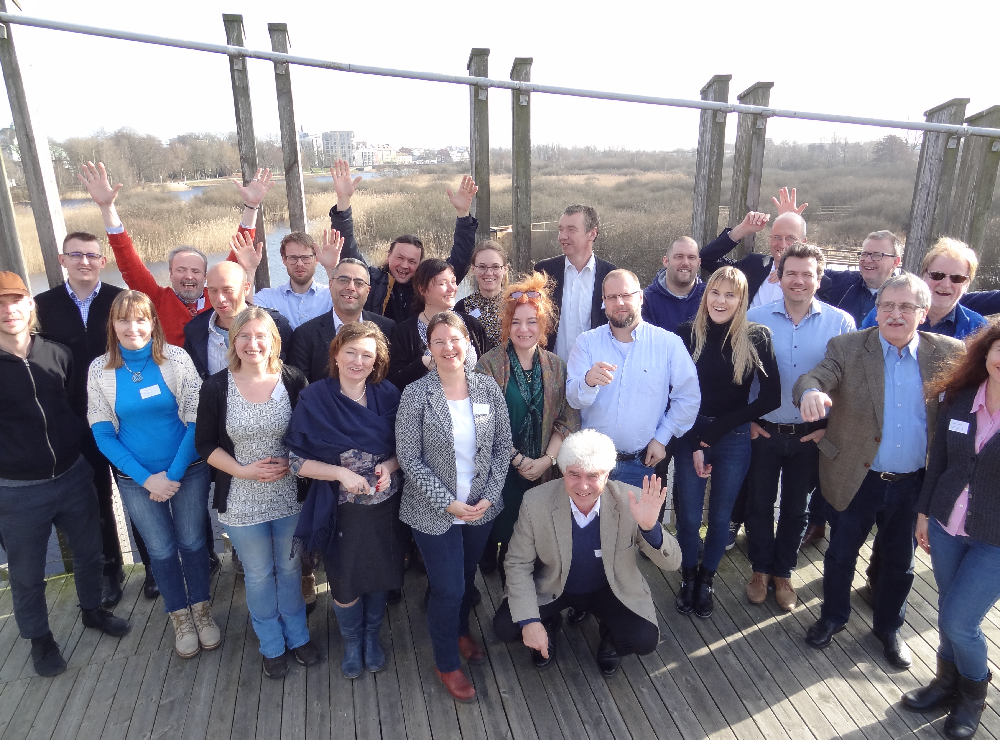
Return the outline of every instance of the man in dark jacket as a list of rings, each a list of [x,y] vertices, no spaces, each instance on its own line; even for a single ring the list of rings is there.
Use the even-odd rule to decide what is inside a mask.
[[[680,324],[693,319],[699,307],[705,284],[698,275],[701,263],[697,241],[687,236],[681,236],[671,244],[663,258],[663,267],[652,282],[644,291],[642,314],[643,320],[669,331],[674,331]]]
[[[84,423],[70,405],[74,360],[68,348],[32,334],[36,307],[19,275],[0,271],[0,533],[7,553],[14,613],[21,637],[32,641],[31,656],[37,674],[52,677],[67,669],[49,626],[45,597],[45,559],[52,526],[57,526],[68,539],[74,555],[74,578],[84,625],[120,638],[129,631],[129,623],[101,607],[103,562],[97,494],[93,485],[93,470],[80,453]]]
[[[411,234],[398,236],[390,245],[385,266],[377,267],[368,265],[357,244],[354,232],[351,199],[362,176],[351,179],[348,162],[339,159],[331,169],[338,203],[330,209],[331,228],[341,234],[344,240],[342,257],[350,257],[362,261],[368,268],[370,291],[363,309],[384,316],[398,323],[411,316],[410,307],[413,297],[411,281],[417,266],[424,256],[424,249],[421,239]],[[453,248],[447,260],[455,273],[456,281],[461,283],[469,271],[478,222],[470,213],[472,201],[478,189],[470,176],[465,176],[454,194],[449,188],[446,192],[457,214]],[[329,273],[332,266],[324,264]]]

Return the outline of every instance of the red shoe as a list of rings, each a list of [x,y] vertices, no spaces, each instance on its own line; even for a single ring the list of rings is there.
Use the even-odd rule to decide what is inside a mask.
[[[474,701],[476,698],[476,691],[461,669],[445,673],[441,673],[439,670],[435,669],[437,676],[454,699],[460,702],[467,703]]]
[[[479,665],[485,662],[486,656],[483,649],[471,635],[463,635],[458,638],[458,644],[461,655],[471,665]]]

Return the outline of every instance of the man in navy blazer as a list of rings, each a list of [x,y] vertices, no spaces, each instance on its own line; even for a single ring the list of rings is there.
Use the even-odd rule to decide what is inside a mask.
[[[558,325],[553,328],[548,337],[546,347],[566,361],[579,335],[608,322],[603,306],[601,287],[605,276],[617,267],[595,256],[593,246],[599,232],[598,215],[593,207],[582,205],[572,205],[566,208],[559,221],[558,239],[564,255],[535,263],[534,270],[545,274],[554,280],[552,300],[560,309]]]

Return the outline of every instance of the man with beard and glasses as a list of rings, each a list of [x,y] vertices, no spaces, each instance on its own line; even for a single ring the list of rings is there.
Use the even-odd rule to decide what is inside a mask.
[[[692,320],[697,312],[705,286],[698,274],[701,263],[697,241],[688,236],[680,236],[672,242],[663,258],[663,267],[643,293],[642,319],[669,331],[673,331],[682,323]]]

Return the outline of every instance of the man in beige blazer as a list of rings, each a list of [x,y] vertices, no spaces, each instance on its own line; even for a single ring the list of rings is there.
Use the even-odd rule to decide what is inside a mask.
[[[817,649],[827,647],[834,634],[843,630],[851,615],[850,595],[858,554],[873,525],[877,525],[876,543],[881,553],[879,586],[875,594],[873,631],[883,644],[885,657],[894,667],[907,668],[911,665],[910,652],[898,633],[904,619],[907,597],[913,581],[913,539],[916,521],[915,503],[920,489],[938,408],[938,397],[925,398],[924,387],[950,360],[964,351],[964,343],[945,336],[917,331],[932,301],[928,287],[919,277],[906,273],[889,278],[880,288],[876,300],[878,327],[831,338],[824,360],[797,380],[792,393],[804,420],[811,422],[824,417],[829,407],[829,423],[824,437],[818,441],[820,483],[832,529],[824,561],[824,601],[819,619],[807,630],[806,642]]]
[[[561,624],[561,611],[567,607],[594,614],[600,623],[601,642],[597,654],[598,667],[608,677],[616,672],[622,655],[651,653],[660,639],[651,592],[636,564],[637,550],[641,550],[662,570],[676,570],[680,565],[680,552],[677,542],[659,523],[659,513],[666,492],[655,475],[644,479],[642,491],[623,483],[608,480],[618,458],[613,440],[596,430],[588,429],[567,436],[556,459],[564,476],[526,492],[506,557],[507,596],[494,617],[494,630],[499,639],[509,643],[521,639],[531,650],[536,667],[547,668],[555,659],[555,635]]]

